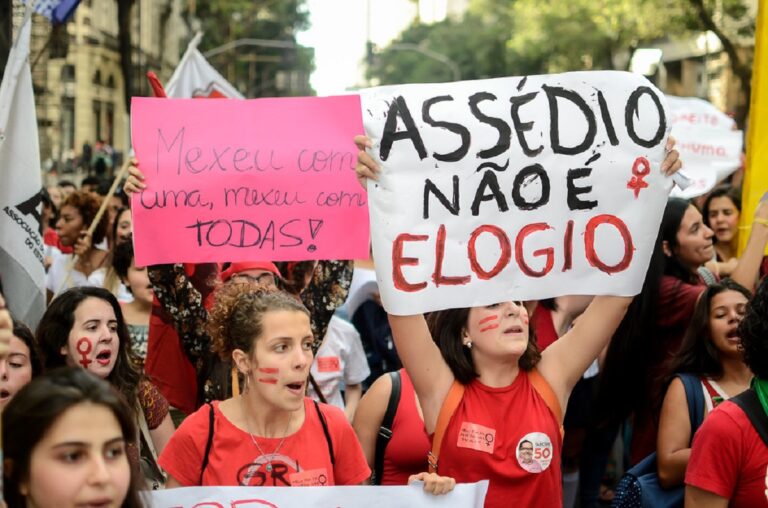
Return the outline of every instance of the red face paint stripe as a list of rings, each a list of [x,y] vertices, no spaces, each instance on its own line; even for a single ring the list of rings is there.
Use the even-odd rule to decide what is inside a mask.
[[[498,319],[498,316],[494,315],[493,316],[489,316],[480,320],[479,323],[480,324],[484,324],[484,323]]]
[[[277,368],[258,368],[258,371],[262,373],[271,374],[275,374],[279,372],[279,369]]]
[[[498,324],[494,324],[480,329],[481,332],[483,332],[494,329],[498,328],[499,326]]]
[[[257,378],[257,381],[268,384],[277,384],[277,379],[273,378]]]

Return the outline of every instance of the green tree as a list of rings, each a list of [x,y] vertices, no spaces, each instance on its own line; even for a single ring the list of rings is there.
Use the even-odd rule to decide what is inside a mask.
[[[367,70],[368,79],[376,79],[381,84],[454,81],[454,66],[458,68],[461,79],[481,79],[508,75],[510,68],[506,46],[507,32],[498,24],[488,23],[479,16],[469,14],[460,20],[447,19],[441,22],[429,25],[416,22],[408,28],[394,41],[387,47],[375,53]],[[441,59],[431,58],[429,52],[440,54]],[[453,65],[444,63],[442,56],[451,61]],[[412,47],[417,46],[421,51]]]
[[[312,91],[300,86],[282,86],[277,77],[279,71],[299,76],[300,83],[305,83],[314,67],[314,55],[311,49],[296,45],[296,34],[309,26],[309,15],[303,0],[227,0],[223,1],[199,2],[195,14],[202,24],[201,28],[205,35],[199,47],[201,53],[235,40],[249,38],[285,42],[296,46],[292,48],[272,48],[260,46],[240,47],[211,57],[211,61],[246,97],[258,97],[308,94]]]

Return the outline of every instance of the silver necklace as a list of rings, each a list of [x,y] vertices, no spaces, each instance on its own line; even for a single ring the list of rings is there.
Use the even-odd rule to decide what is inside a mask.
[[[266,465],[266,471],[269,472],[273,471],[272,461],[277,455],[284,443],[292,420],[293,412],[291,412],[286,426],[282,438],[275,449],[270,455],[266,454],[258,443],[253,433],[251,432],[249,424],[243,395],[241,395],[241,405],[247,431],[253,443],[261,455],[269,460]]]

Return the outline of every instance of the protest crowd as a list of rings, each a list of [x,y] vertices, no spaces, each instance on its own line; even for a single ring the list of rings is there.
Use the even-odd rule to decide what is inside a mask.
[[[555,163],[514,167],[541,153],[525,133],[539,127],[521,120],[516,96],[509,125],[480,111],[480,103],[496,101],[496,94],[470,96],[472,117],[492,130],[483,132],[433,106],[451,95],[424,100],[423,123],[417,122],[422,89],[405,89],[386,105],[380,130],[370,129],[357,102],[357,131],[337,142],[350,152],[347,191],[324,195],[324,204],[358,202],[365,218],[371,213],[370,236],[363,234],[368,257],[347,255],[267,259],[258,246],[242,248],[247,229],[273,211],[281,198],[260,193],[260,208],[241,223],[239,257],[225,260],[215,253],[215,222],[197,222],[194,256],[173,224],[147,212],[158,208],[160,152],[178,146],[178,158],[161,163],[198,173],[201,149],[181,153],[185,137],[157,136],[158,149],[144,145],[112,181],[59,182],[38,191],[46,300],[34,322],[14,313],[16,274],[0,270],[0,407],[2,411],[3,499],[6,506],[149,506],[149,494],[181,487],[264,487],[403,486],[416,483],[439,504],[463,484],[488,481],[483,506],[590,508],[600,506],[768,507],[768,257],[768,198],[764,197],[744,223],[739,171],[692,200],[667,195],[685,169],[654,91],[642,84],[621,108],[599,90],[599,126],[591,125],[580,149],[554,131],[546,150],[561,156],[585,152],[604,131],[611,146],[634,144],[621,162],[636,161],[622,201],[655,198],[639,219],[599,208],[585,182],[591,168],[563,169],[563,205],[559,204]],[[471,191],[464,176],[416,185],[391,169],[413,156],[434,166],[460,162],[472,147],[481,161],[508,153],[517,176],[509,192],[503,163],[481,162]],[[412,234],[384,229],[413,199],[386,194],[397,177],[424,199],[416,205],[429,229],[414,229]],[[556,112],[559,100],[577,101],[576,94],[539,76],[551,109],[549,119],[564,132],[583,128],[583,119]],[[527,224],[515,236],[493,224],[496,217],[527,213],[545,205],[556,210],[550,222]],[[643,93],[659,105],[656,135],[630,122]],[[450,154],[425,131],[425,125],[449,131],[463,144]],[[527,256],[524,240],[558,229],[556,244]],[[601,288],[585,274],[590,269],[615,282],[630,265],[638,280]],[[260,164],[233,148],[227,161],[214,147],[211,165]],[[163,262],[142,263],[155,242],[184,245],[162,253]],[[336,159],[315,154],[311,171],[299,163],[301,172],[327,172]],[[298,238],[293,222],[274,217],[284,241]],[[476,223],[456,234],[449,220],[471,213]],[[567,292],[542,282],[560,269]],[[414,253],[428,250],[436,261],[425,268]],[[525,188],[536,179],[541,198],[535,203]],[[315,241],[324,230],[309,218],[310,237]],[[361,235],[346,223],[337,239]],[[614,227],[618,235],[597,237],[597,227]],[[193,193],[188,193],[183,214],[192,214]],[[525,275],[511,282],[503,277],[514,269]],[[617,255],[620,261],[599,255],[601,247]],[[525,77],[516,88],[540,86]],[[263,170],[247,176],[258,183]],[[449,257],[467,251],[460,263]],[[242,200],[240,190],[224,196]],[[428,85],[432,94],[447,85]]]

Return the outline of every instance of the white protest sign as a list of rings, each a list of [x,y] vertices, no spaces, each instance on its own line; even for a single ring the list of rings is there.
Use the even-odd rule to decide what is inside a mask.
[[[701,99],[666,96],[670,112],[672,130],[671,134],[676,140],[676,147],[684,164],[684,172],[691,180],[691,185],[684,190],[676,187],[672,191],[673,196],[687,198],[697,197],[706,193],[740,167],[743,144],[743,132],[736,129],[735,121],[710,103]]]
[[[640,292],[671,183],[660,171],[668,129],[668,115],[663,95],[642,76],[623,72],[610,71],[507,78],[440,84],[387,86],[361,92],[364,127],[375,146],[369,150],[381,168],[379,183],[368,185],[374,255],[382,300],[389,313],[404,315],[449,308],[484,305],[511,299],[531,300],[568,294],[606,294],[633,295]]]
[[[437,496],[424,493],[422,483],[404,486],[298,487],[293,488],[277,487],[191,487],[141,493],[147,506],[153,508],[323,508],[331,507],[338,508],[364,507],[369,508],[409,508],[413,507],[460,508],[483,508],[489,481],[485,480],[476,483],[456,485],[453,491],[445,495]]]

